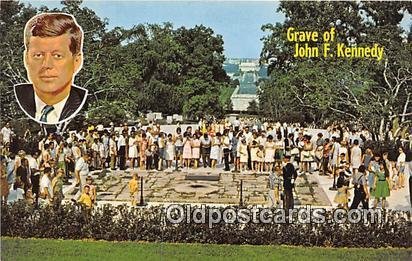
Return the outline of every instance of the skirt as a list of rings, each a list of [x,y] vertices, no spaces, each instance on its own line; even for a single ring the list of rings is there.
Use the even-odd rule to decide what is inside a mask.
[[[213,146],[211,149],[211,151],[210,158],[215,160],[219,160],[220,156],[220,147],[218,146]]]
[[[128,152],[129,158],[136,158],[138,157],[138,153],[137,148],[136,146],[132,146],[128,148],[130,149],[129,150]]]
[[[338,204],[347,204],[348,202],[349,196],[350,198],[350,192],[349,194],[348,187],[346,186],[342,186],[344,187],[339,188],[337,194],[335,195],[334,202]]]
[[[191,159],[192,157],[192,150],[191,146],[184,146],[183,151],[183,159]]]
[[[311,151],[302,151],[301,154],[301,162],[311,162],[313,161],[313,157]]]
[[[267,163],[272,163],[274,162],[275,150],[273,149],[267,149],[266,152],[264,161]]]
[[[173,146],[169,146],[169,148],[168,146],[165,152],[165,160],[174,160],[175,156],[175,148]]]
[[[258,148],[251,148],[251,152],[250,150],[251,156],[251,161],[253,162],[258,161],[258,155],[257,157]]]
[[[200,148],[192,148],[192,158],[195,159],[199,159],[200,157]]]
[[[390,196],[389,184],[385,179],[384,181],[378,180],[376,186],[375,190],[370,193],[376,198],[385,198],[389,196]]]

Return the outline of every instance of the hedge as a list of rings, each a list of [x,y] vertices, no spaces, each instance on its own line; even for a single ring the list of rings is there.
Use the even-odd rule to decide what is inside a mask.
[[[333,247],[412,247],[410,213],[392,210],[387,211],[387,222],[373,224],[361,222],[357,224],[346,223],[304,224],[299,223],[285,224],[261,224],[249,223],[245,224],[235,223],[231,224],[219,223],[210,228],[205,224],[186,223],[172,224],[166,221],[164,208],[160,206],[147,208],[132,208],[125,205],[118,206],[106,205],[94,209],[92,214],[88,214],[77,206],[72,204],[66,204],[58,208],[44,207],[35,208],[22,202],[18,202],[12,205],[1,205],[1,236],[28,238],[78,239],[87,239],[117,241],[179,242],[184,243],[237,244],[266,245],[324,246]]]

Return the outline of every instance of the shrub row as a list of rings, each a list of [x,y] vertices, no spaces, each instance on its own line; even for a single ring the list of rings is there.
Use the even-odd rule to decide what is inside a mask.
[[[390,210],[387,213],[387,222],[373,224],[361,222],[357,224],[346,223],[304,224],[299,223],[287,224],[262,224],[249,223],[245,224],[235,223],[231,224],[223,223],[214,224],[212,228],[205,224],[186,223],[174,224],[165,221],[165,212],[162,207],[138,208],[131,208],[124,205],[115,207],[107,205],[95,209],[91,215],[86,213],[77,206],[70,204],[64,205],[56,209],[49,207],[41,207],[36,209],[21,202],[11,205],[2,205],[1,210],[1,235],[6,236],[28,238],[79,239],[89,239],[115,241],[136,241],[222,244],[285,245],[347,247],[412,247],[411,234],[410,213]]]

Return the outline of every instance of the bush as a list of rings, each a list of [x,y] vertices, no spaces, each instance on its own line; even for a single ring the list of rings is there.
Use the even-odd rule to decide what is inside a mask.
[[[374,224],[361,222],[357,224],[346,223],[304,224],[299,223],[287,224],[256,224],[251,222],[246,224],[235,223],[231,224],[219,223],[210,228],[205,224],[186,223],[172,224],[166,221],[165,210],[161,206],[146,208],[131,208],[125,205],[117,206],[105,205],[95,209],[90,216],[77,206],[70,204],[63,205],[59,208],[41,207],[37,209],[22,202],[18,202],[12,205],[3,205],[1,219],[1,236],[6,236],[28,238],[32,237],[41,238],[66,239],[89,239],[115,241],[140,241],[163,242],[231,244],[274,245],[326,246],[335,247],[411,247],[409,212],[389,210],[387,214],[387,222]],[[326,215],[331,215],[330,210]]]

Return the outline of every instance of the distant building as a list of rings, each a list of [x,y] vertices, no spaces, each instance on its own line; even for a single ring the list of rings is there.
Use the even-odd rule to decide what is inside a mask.
[[[250,102],[254,100],[258,102],[257,92],[258,88],[257,84],[260,79],[267,77],[267,66],[260,66],[258,60],[246,59],[239,59],[237,60],[232,58],[224,64],[224,68],[231,79],[239,79],[239,86],[237,86],[231,97],[231,101],[233,106],[233,111],[247,111]]]

